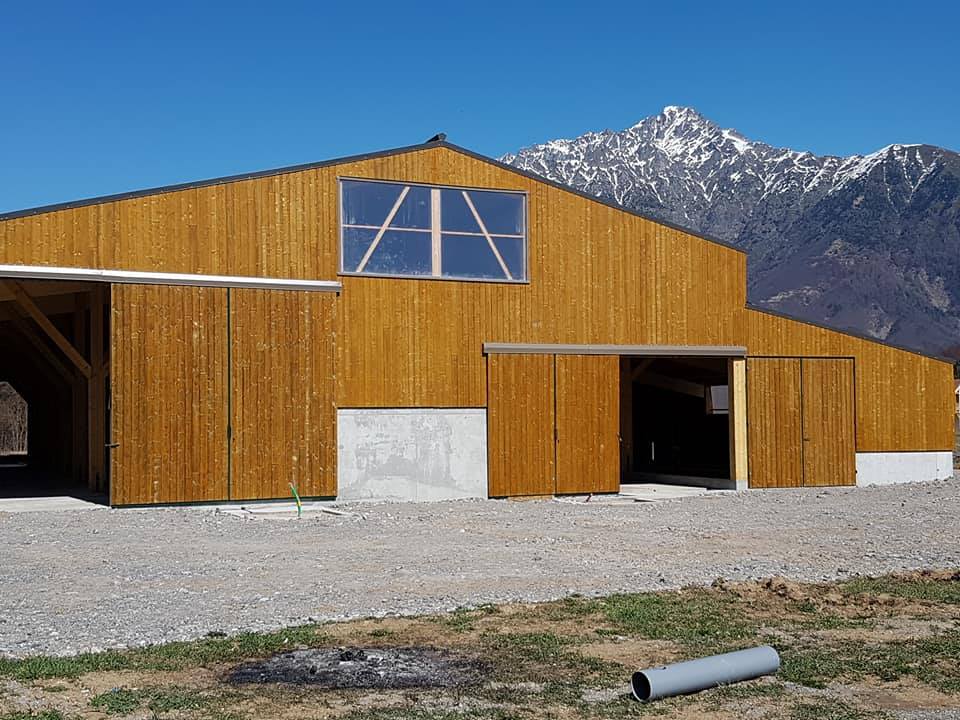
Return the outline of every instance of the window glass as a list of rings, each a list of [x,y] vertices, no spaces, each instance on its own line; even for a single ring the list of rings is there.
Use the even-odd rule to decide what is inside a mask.
[[[525,217],[525,195],[514,192],[470,190],[356,180],[341,180],[341,272],[348,273],[495,280],[510,282],[525,281],[527,276]],[[440,265],[434,266],[434,258],[440,257]]]
[[[507,279],[507,278],[484,236],[464,235],[450,235],[444,234],[442,238],[442,275],[448,277],[480,278],[487,279]]]
[[[510,272],[511,276],[515,279],[520,278],[525,278],[524,268],[525,262],[525,241],[521,238],[494,237],[493,240]]]
[[[446,189],[441,191],[441,218],[442,230],[446,232],[451,231],[481,233],[480,227],[465,200],[461,190]]]
[[[407,187],[404,199],[391,222],[389,227],[430,229],[430,188],[418,186],[405,186],[400,184],[351,181],[343,181],[343,224],[379,227],[383,225],[397,201]]]
[[[524,233],[523,202],[523,196],[515,193],[506,193],[479,191],[466,191],[484,223],[487,231],[493,235],[519,235]]]
[[[431,233],[418,232],[386,231],[382,237],[380,242],[371,254],[366,266],[361,272],[377,274],[417,275],[430,275],[432,267]]]
[[[345,272],[356,272],[361,260],[378,232],[374,230],[344,227],[342,238],[341,263],[341,270]]]

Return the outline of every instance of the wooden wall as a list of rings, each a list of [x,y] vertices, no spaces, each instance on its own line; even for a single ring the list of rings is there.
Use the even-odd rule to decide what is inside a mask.
[[[442,146],[347,163],[40,214],[0,222],[0,263],[11,263],[336,280],[338,267],[338,175],[527,191],[529,200],[529,281],[528,285],[343,277],[343,292],[336,302],[334,368],[302,365],[303,374],[330,373],[337,407],[485,407],[487,400],[487,368],[482,342],[746,345],[751,355],[838,356],[855,358],[857,447],[859,451],[950,450],[950,368],[948,364],[745,308],[746,262],[744,254],[615,209]],[[122,344],[128,363],[145,361],[156,340],[142,336],[146,348],[136,357],[129,341]],[[184,296],[156,294],[155,302],[171,301],[165,316],[181,309]],[[175,318],[168,342],[184,343],[189,329]],[[128,408],[132,386],[116,386],[115,401]],[[130,297],[119,291],[117,313],[131,313]],[[170,373],[189,356],[176,354],[162,362]],[[305,313],[298,303],[280,312]]]
[[[232,468],[230,475],[230,499],[283,498],[291,496],[291,482],[302,497],[336,495],[336,412],[333,401],[334,336],[336,297],[327,293],[282,292],[258,290],[230,290]]]
[[[119,505],[192,501],[227,500],[227,342],[226,309],[227,291],[223,289],[149,286],[114,286],[112,348],[113,440],[117,445],[112,454],[111,503]]]
[[[854,358],[857,452],[945,451],[952,449],[953,433],[951,418],[952,368],[948,363],[878,343],[755,310],[746,310],[748,350],[753,356],[821,356]]]
[[[113,379],[113,460],[110,501],[116,505],[283,498],[291,498],[290,482],[304,498],[336,495],[336,421],[333,384],[334,334],[336,298],[330,294],[178,287],[119,285],[113,287],[112,375]]]

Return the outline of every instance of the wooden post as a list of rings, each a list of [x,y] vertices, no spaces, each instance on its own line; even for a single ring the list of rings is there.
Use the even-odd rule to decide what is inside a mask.
[[[730,446],[730,476],[736,483],[737,489],[745,489],[748,485],[748,448],[747,444],[748,428],[746,386],[746,358],[733,358],[728,361],[729,440]]]

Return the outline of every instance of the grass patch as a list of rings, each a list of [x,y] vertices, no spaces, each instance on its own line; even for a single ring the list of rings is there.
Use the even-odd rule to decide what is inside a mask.
[[[115,688],[92,698],[89,703],[93,708],[109,714],[126,715],[146,707],[156,716],[171,712],[203,708],[214,702],[217,698],[192,690],[186,690],[174,687],[149,687],[140,689]]]
[[[840,590],[851,595],[890,595],[907,599],[939,604],[960,604],[960,580],[938,580],[930,578],[909,579],[890,576],[878,578],[858,578],[842,585]]]
[[[90,699],[90,706],[108,714],[130,714],[139,708],[141,704],[140,692],[124,688],[114,688],[109,691],[97,695]]]
[[[648,639],[666,640],[700,647],[725,647],[734,642],[754,638],[758,633],[758,625],[749,623],[733,597],[705,590],[701,591],[684,591],[678,594],[656,593],[612,596],[599,601],[600,610],[608,621],[620,632]]]
[[[71,720],[58,710],[43,710],[38,712],[28,711],[21,711],[10,713],[0,715],[0,720]]]
[[[884,682],[894,682],[904,677],[911,677],[946,693],[960,693],[960,632],[952,631],[928,638],[874,644],[861,642],[841,642],[816,647],[794,646],[783,650],[783,666],[780,674],[783,679],[812,687],[824,687],[831,681],[840,679],[853,680],[874,677]]]
[[[300,646],[312,647],[327,644],[330,639],[321,633],[315,624],[290,628],[271,633],[245,633],[229,638],[217,638],[186,642],[177,642],[124,651],[112,651],[82,654],[70,657],[48,656],[36,656],[20,660],[0,659],[0,676],[20,680],[33,680],[51,678],[71,678],[92,672],[131,670],[175,670],[261,657]]]
[[[446,615],[433,617],[433,620],[438,623],[447,627],[456,632],[466,633],[475,630],[475,623],[482,618],[499,613],[499,608],[494,605],[486,604],[473,608],[458,608]]]

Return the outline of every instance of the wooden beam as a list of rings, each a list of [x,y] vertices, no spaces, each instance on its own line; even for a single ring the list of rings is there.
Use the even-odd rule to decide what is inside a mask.
[[[662,375],[655,373],[647,373],[640,380],[641,384],[653,386],[666,390],[699,398],[705,398],[706,394],[705,386],[701,384],[677,378]]]
[[[5,318],[20,332],[56,372],[58,376],[69,384],[74,382],[74,372],[64,365],[48,345],[41,340],[37,333],[25,320],[8,309],[0,306],[0,318]]]
[[[630,376],[632,380],[635,380],[641,376],[650,366],[654,360],[653,358],[644,358],[634,367]]]
[[[14,297],[17,305],[27,313],[44,331],[47,335],[70,360],[74,365],[88,380],[92,373],[91,366],[39,308],[20,283],[15,281],[0,281],[0,282]]]

